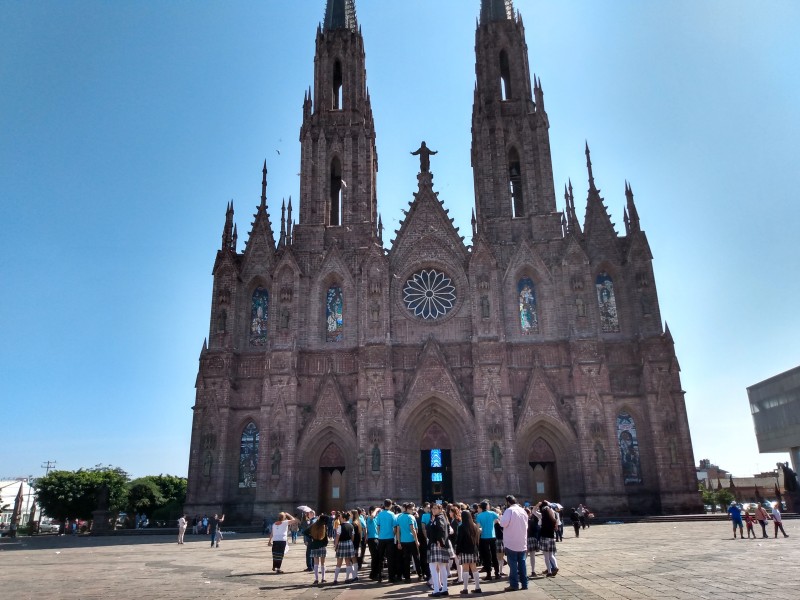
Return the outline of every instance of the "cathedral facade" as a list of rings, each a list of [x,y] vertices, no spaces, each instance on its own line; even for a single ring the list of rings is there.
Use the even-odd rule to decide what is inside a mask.
[[[578,220],[572,186],[565,187],[563,211],[557,208],[549,139],[549,125],[540,81],[530,76],[523,22],[509,0],[482,0],[476,34],[476,81],[472,125],[472,160],[475,194],[471,246],[466,246],[434,189],[429,147],[420,145],[417,190],[390,249],[385,248],[376,197],[377,157],[373,116],[366,82],[365,51],[353,0],[327,0],[324,22],[317,29],[314,83],[303,104],[299,216],[295,224],[292,205],[282,208],[277,240],[267,211],[265,163],[261,198],[245,248],[238,252],[232,204],[228,206],[221,245],[215,261],[209,337],[201,352],[193,420],[186,510],[191,513],[225,512],[229,521],[249,524],[304,503],[323,510],[373,504],[382,499],[476,501],[512,493],[525,500],[551,499],[568,506],[583,503],[604,514],[689,512],[701,509],[683,392],[672,338],[662,325],[650,251],[628,183],[623,235],[617,233],[594,182],[588,146],[586,150],[589,186],[583,223]]]

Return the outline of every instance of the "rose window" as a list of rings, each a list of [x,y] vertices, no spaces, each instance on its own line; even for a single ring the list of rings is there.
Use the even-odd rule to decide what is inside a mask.
[[[403,290],[403,299],[407,308],[416,316],[425,319],[436,319],[445,315],[452,309],[456,301],[455,289],[450,278],[446,275],[433,269],[428,269],[415,273],[406,283]]]

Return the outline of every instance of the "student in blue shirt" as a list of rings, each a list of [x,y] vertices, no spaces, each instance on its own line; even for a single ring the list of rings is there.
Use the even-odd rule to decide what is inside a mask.
[[[373,580],[377,580],[380,575],[382,567],[378,561],[378,539],[376,519],[378,508],[370,505],[366,521],[367,543],[370,551],[371,565],[369,579]]]
[[[495,580],[500,578],[499,564],[497,556],[494,523],[500,518],[494,511],[490,510],[490,505],[488,501],[484,500],[479,505],[479,509],[475,519],[481,530],[481,534],[479,542],[479,549],[483,570],[487,575],[486,580],[492,580],[491,572],[493,567],[495,574]]]
[[[378,536],[377,569],[377,581],[381,583],[383,579],[382,570],[385,558],[388,565],[388,581],[393,584],[399,578],[395,568],[396,560],[395,545],[397,541],[396,519],[391,509],[393,503],[391,499],[386,499],[382,510],[380,510],[375,518]]]
[[[397,517],[397,527],[399,534],[399,541],[397,545],[397,549],[402,552],[402,577],[406,582],[410,582],[410,560],[413,560],[414,564],[415,570],[420,579],[422,578],[422,572],[419,549],[419,542],[417,532],[417,523],[414,514],[414,503],[405,503],[403,506],[404,512]]]

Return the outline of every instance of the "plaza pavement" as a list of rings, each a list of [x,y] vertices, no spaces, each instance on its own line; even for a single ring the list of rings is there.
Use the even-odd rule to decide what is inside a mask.
[[[427,598],[428,589],[420,584],[374,584],[367,579],[353,586],[311,587],[312,575],[303,572],[304,545],[289,546],[283,575],[272,574],[270,548],[261,536],[227,534],[219,549],[211,549],[209,537],[187,535],[182,547],[169,535],[103,537],[41,536],[0,543],[0,596],[3,600],[40,599],[160,599],[171,600],[268,598],[278,600],[346,600]],[[529,590],[512,593],[514,600],[535,599],[709,599],[755,598],[773,600],[798,600],[800,596],[800,520],[784,521],[789,538],[733,540],[729,522],[649,523],[592,526],[575,539],[571,526],[565,530],[565,541],[557,546],[560,571],[556,577],[531,581]],[[485,597],[502,596],[506,578],[481,584]],[[543,562],[540,553],[536,560],[537,572],[542,570]],[[458,596],[459,586],[451,586],[451,596]],[[333,580],[332,568],[327,578]]]

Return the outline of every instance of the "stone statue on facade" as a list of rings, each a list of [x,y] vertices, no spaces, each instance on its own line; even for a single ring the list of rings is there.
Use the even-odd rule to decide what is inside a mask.
[[[365,476],[365,463],[366,461],[364,449],[360,449],[358,453],[358,471],[360,476]]]
[[[373,472],[379,472],[381,467],[381,453],[378,445],[376,444],[372,450],[372,468],[371,466]]]
[[[425,173],[430,172],[430,156],[438,153],[438,151],[433,151],[428,148],[425,141],[422,141],[420,148],[415,151],[411,152],[411,155],[416,155],[420,156],[420,172]]]
[[[491,448],[492,461],[493,469],[498,470],[502,468],[502,461],[503,455],[499,446],[496,441]]]
[[[271,474],[275,476],[279,475],[280,471],[280,465],[282,456],[280,450],[276,447],[272,453],[271,462]]]

